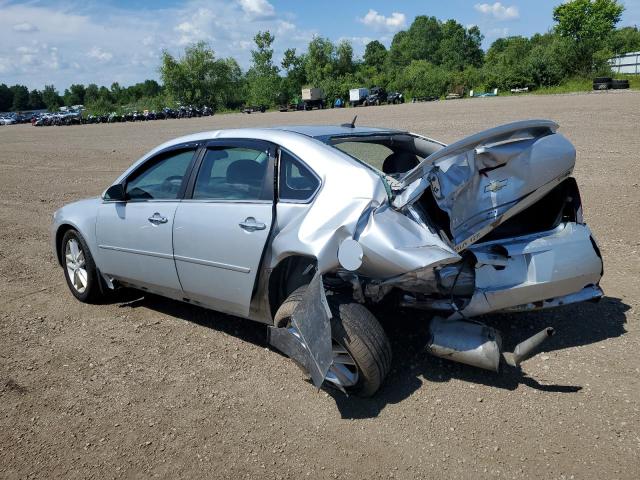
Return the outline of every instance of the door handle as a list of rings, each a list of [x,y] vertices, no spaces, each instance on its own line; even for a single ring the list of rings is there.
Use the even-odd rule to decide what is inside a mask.
[[[244,221],[239,223],[240,227],[245,230],[251,232],[259,230],[263,230],[266,228],[266,224],[259,222],[258,223],[254,217],[247,217]]]
[[[155,225],[163,224],[168,222],[168,219],[157,212],[155,212],[152,216],[148,218],[148,221]]]

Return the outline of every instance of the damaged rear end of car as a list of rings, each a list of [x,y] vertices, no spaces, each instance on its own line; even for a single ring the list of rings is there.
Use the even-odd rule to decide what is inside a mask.
[[[497,372],[503,363],[515,366],[534,355],[545,341],[555,333],[551,326],[521,341],[512,352],[503,352],[501,333],[473,318],[499,312],[520,312],[550,308],[577,302],[597,300],[604,294],[598,285],[604,270],[597,244],[583,218],[581,201],[577,183],[572,176],[576,154],[574,146],[557,131],[559,125],[547,120],[530,120],[512,123],[481,132],[429,154],[410,170],[382,176],[389,193],[387,201],[368,204],[352,229],[338,229],[337,269],[317,271],[326,278],[336,278],[350,286],[354,300],[366,305],[378,303],[395,291],[401,307],[428,311],[432,316],[427,351],[436,356]],[[318,386],[328,368],[330,353],[325,340],[323,353],[306,344],[298,363],[314,366],[314,381]],[[324,300],[315,288],[317,307],[305,310],[317,312],[315,319],[298,315],[292,332],[298,340],[304,323],[329,322],[330,312],[320,306]],[[305,355],[324,361],[310,361]],[[306,302],[315,301],[310,293]]]

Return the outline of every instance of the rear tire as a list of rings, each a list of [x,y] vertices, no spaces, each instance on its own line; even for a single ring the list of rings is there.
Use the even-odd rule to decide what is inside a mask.
[[[344,348],[353,360],[357,369],[357,380],[354,385],[345,388],[349,393],[363,397],[370,397],[379,389],[390,370],[392,358],[391,346],[387,337],[380,324],[375,317],[367,308],[347,297],[339,295],[329,295],[327,299],[332,313],[331,324],[332,340],[334,344]],[[291,316],[306,291],[306,286],[302,286],[296,290],[285,300],[276,313],[274,319],[274,325],[278,327],[286,327],[290,322]]]

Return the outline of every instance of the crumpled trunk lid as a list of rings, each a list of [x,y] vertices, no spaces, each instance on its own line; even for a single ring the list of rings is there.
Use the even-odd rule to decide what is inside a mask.
[[[556,132],[558,125],[550,120],[528,120],[507,124],[478,133],[450,145],[424,159],[420,164],[401,178],[394,188],[393,207],[400,209],[417,201],[429,187],[439,208],[448,214],[451,240],[457,252],[465,249],[511,217],[534,203],[572,173],[575,163],[575,148],[566,138]]]

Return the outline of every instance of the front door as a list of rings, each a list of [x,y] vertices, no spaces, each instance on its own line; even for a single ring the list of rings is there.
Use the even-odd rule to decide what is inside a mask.
[[[187,148],[162,153],[152,158],[143,164],[126,179],[125,191],[127,200],[123,202],[111,202],[107,200],[99,207],[96,226],[96,235],[98,246],[98,263],[102,272],[116,279],[160,294],[181,298],[181,289],[173,258],[172,229],[176,210],[180,201],[195,149]]]
[[[273,148],[266,142],[243,140],[220,140],[209,144],[183,201],[176,210],[173,236],[175,265],[186,297],[219,311],[246,317],[249,313],[252,295],[262,256],[271,229],[273,210]]]

